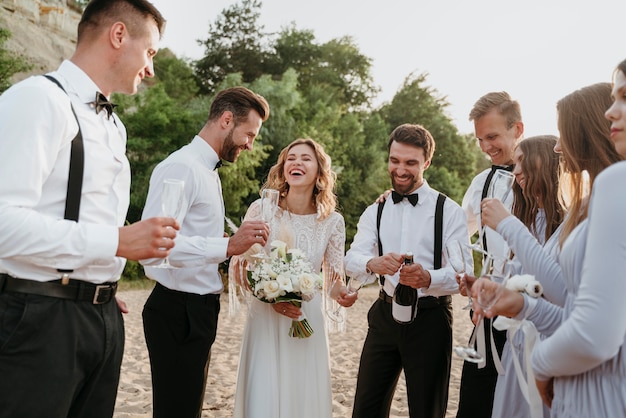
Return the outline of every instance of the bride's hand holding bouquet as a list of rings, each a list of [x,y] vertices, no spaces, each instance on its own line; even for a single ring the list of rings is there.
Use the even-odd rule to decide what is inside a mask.
[[[316,292],[320,291],[323,285],[323,281],[320,275],[316,275],[312,272],[312,268],[301,251],[297,249],[289,249],[284,241],[273,241],[269,258],[259,261],[247,273],[248,282],[253,296],[263,302],[275,304],[274,309],[277,313],[285,315],[293,319],[289,332],[292,337],[306,338],[313,334],[313,330],[300,310],[302,302],[311,300]],[[297,310],[290,307],[284,303],[292,304]]]

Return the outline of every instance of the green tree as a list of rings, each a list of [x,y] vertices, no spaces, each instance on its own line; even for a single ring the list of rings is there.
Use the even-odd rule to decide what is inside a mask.
[[[225,9],[213,24],[209,25],[208,38],[197,42],[205,47],[205,56],[194,63],[195,73],[203,93],[208,94],[216,92],[216,88],[230,73],[241,73],[243,82],[250,83],[265,73],[266,49],[262,41],[270,35],[263,32],[264,27],[259,22],[261,4],[260,0],[242,0],[241,3],[236,3]]]
[[[11,31],[0,27],[0,94],[10,87],[12,83],[11,79],[16,73],[27,71],[31,69],[32,65],[27,58],[22,55],[8,51],[5,47],[6,42],[11,36]]]
[[[460,202],[467,187],[476,173],[477,156],[471,144],[466,137],[459,134],[457,129],[446,114],[447,101],[433,88],[425,85],[427,74],[411,74],[405,80],[401,88],[394,96],[391,103],[384,105],[381,109],[381,114],[391,130],[404,123],[417,123],[422,125],[432,133],[436,143],[436,148],[431,167],[424,173],[430,185],[444,193],[456,201]]]

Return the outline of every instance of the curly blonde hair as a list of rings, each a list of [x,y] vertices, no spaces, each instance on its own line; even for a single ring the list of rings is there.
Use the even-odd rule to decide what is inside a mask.
[[[286,181],[284,174],[284,166],[289,152],[294,146],[303,144],[308,146],[313,150],[317,160],[318,166],[318,177],[314,187],[313,196],[314,203],[319,217],[323,219],[335,211],[337,204],[337,199],[334,191],[335,187],[336,175],[331,166],[331,158],[324,150],[322,145],[309,138],[301,138],[295,140],[282,150],[275,165],[270,169],[267,180],[260,190],[270,188],[279,190],[282,202],[289,190],[289,185]]]

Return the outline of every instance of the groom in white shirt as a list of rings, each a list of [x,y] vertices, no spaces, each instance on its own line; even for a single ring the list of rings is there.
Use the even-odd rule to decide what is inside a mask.
[[[144,307],[143,313],[144,331],[150,358],[153,390],[153,417],[195,418],[201,416],[202,405],[211,346],[215,339],[220,305],[219,297],[223,289],[222,279],[218,269],[219,264],[230,256],[242,254],[254,244],[265,245],[269,232],[267,224],[261,221],[245,221],[231,238],[224,236],[224,207],[218,170],[222,160],[233,163],[242,151],[252,150],[254,141],[264,121],[269,117],[269,106],[263,97],[243,87],[235,87],[219,92],[212,103],[206,124],[190,143],[170,155],[154,169],[142,218],[150,217],[160,213],[162,185],[165,179],[175,179],[184,181],[184,203],[179,220],[181,227],[174,251],[170,252],[169,263],[178,268],[156,268],[163,260],[158,259],[144,260],[146,275],[157,282]]]

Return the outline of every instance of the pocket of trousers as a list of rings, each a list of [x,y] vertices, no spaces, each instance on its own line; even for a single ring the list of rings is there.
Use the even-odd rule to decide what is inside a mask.
[[[24,318],[26,310],[26,296],[21,294],[3,293],[0,296],[0,351],[4,351],[11,338],[16,332]]]

